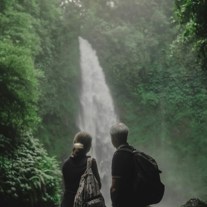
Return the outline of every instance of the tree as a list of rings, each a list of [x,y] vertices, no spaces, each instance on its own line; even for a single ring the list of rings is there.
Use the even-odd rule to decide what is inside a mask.
[[[33,20],[30,15],[16,11],[14,11],[10,8],[4,12],[0,14],[2,18],[0,23],[2,28],[0,42],[1,53],[0,60],[1,80],[0,84],[1,90],[0,96],[2,101],[0,114],[1,118],[1,131],[12,138],[20,136],[21,130],[34,129],[39,120],[37,113],[37,108],[36,106],[38,98],[38,83],[37,79],[40,74],[39,70],[35,68],[33,56],[38,49],[38,43],[39,39],[35,36],[34,29],[31,25],[32,25]]]
[[[192,43],[193,45],[193,49],[197,50],[198,52],[198,56],[202,63],[202,67],[206,70],[207,50],[207,41],[206,37],[207,33],[207,24],[206,15],[207,1],[202,1],[196,0],[186,1],[177,0],[175,1],[176,5],[176,9],[175,13],[176,17],[175,19],[179,24],[181,28],[182,31],[179,37],[179,42],[187,44]]]
[[[0,23],[1,29],[0,34],[0,96],[1,100],[0,107],[0,169],[1,173],[0,182],[0,204],[7,206],[27,206],[29,207],[58,205],[60,197],[59,168],[55,159],[48,156],[43,147],[33,136],[40,121],[40,117],[38,113],[38,100],[40,94],[39,79],[43,77],[43,71],[36,62],[36,58],[43,49],[41,41],[44,37],[39,35],[39,29],[45,26],[43,22],[39,21],[39,4],[37,0],[27,1],[17,1],[3,1],[0,10]]]

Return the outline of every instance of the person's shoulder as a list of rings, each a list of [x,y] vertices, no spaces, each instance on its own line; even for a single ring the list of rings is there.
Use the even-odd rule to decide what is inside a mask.
[[[68,166],[69,164],[70,166],[71,161],[71,157],[69,157],[63,161],[62,168],[64,168]]]
[[[91,159],[91,164],[92,168],[96,167],[97,165],[96,159],[94,157],[88,156],[87,155],[87,159]]]
[[[94,162],[96,165],[96,159],[94,157],[88,156],[88,158],[90,158],[93,164]]]
[[[131,158],[133,155],[131,146],[124,146],[119,148],[115,151],[115,152],[113,156],[113,159],[116,160],[122,160],[131,159]]]
[[[133,153],[134,148],[130,145],[123,145],[119,147],[118,147],[114,154],[114,155],[119,154],[117,155],[122,154],[128,154],[129,155]]]
[[[89,155],[87,155],[86,158],[86,160],[90,159],[92,162],[96,162],[96,159],[93,157]]]
[[[69,162],[70,162],[74,159],[73,155],[71,155],[67,157],[64,161],[64,163]]]

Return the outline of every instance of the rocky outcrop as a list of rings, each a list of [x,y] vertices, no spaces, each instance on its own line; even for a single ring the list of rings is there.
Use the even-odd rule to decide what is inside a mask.
[[[187,203],[181,206],[182,207],[207,207],[207,204],[204,202],[196,198],[194,198],[190,199],[190,200],[186,202]]]

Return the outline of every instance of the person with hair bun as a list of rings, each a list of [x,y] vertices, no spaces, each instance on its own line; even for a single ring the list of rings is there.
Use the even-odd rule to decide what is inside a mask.
[[[86,132],[81,131],[76,134],[73,141],[73,147],[72,152],[68,159],[64,162],[62,169],[63,178],[64,186],[64,193],[62,202],[61,207],[73,207],[74,201],[75,196],[78,189],[81,176],[82,176],[86,169],[87,165],[87,158],[89,157],[87,154],[90,150],[92,142],[92,138],[90,134]],[[101,188],[101,183],[97,165],[95,158],[93,158],[92,161],[92,170],[99,184],[99,188]]]

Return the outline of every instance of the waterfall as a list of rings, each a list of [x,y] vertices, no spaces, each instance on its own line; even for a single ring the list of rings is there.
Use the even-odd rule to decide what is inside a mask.
[[[97,161],[99,171],[102,183],[102,188],[101,190],[106,201],[106,205],[110,205],[110,196],[109,192],[111,183],[111,162],[114,149],[112,146],[109,132],[110,128],[118,119],[114,109],[113,101],[108,87],[106,83],[104,74],[97,57],[96,52],[87,41],[80,37],[79,38],[80,55],[81,77],[81,89],[80,100],[81,108],[78,119],[78,125],[80,129],[88,132],[92,135],[93,139],[93,145],[92,152]]]

